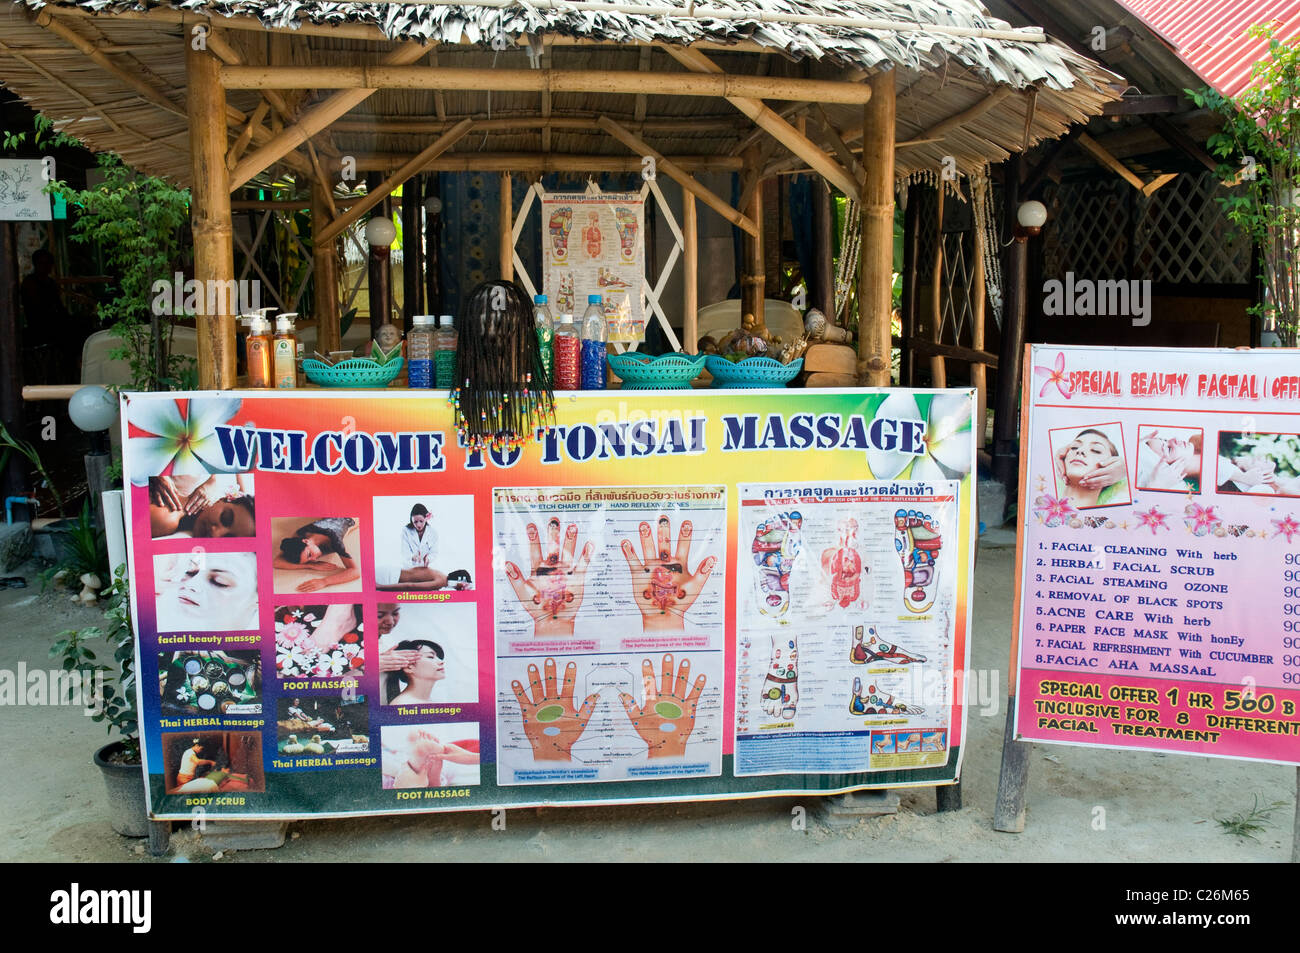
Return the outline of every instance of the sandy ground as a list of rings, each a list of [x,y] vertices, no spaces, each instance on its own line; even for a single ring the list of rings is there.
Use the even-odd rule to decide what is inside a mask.
[[[937,815],[933,789],[904,790],[900,813],[833,828],[816,819],[813,797],[657,806],[529,809],[509,812],[504,831],[493,830],[487,812],[295,822],[285,846],[275,851],[225,851],[217,862],[469,860],[510,861],[628,860],[827,861],[1288,861],[1290,854],[1296,771],[1289,767],[1203,758],[1037,745],[1031,754],[1026,831],[1017,835],[993,832],[991,822],[1005,719],[1013,550],[984,547],[976,569],[975,634],[972,669],[989,671],[978,681],[987,686],[996,670],[995,705],[971,717],[963,775],[963,810]],[[215,851],[190,830],[173,834],[170,858],[149,858],[140,842],[114,835],[101,810],[102,782],[89,757],[106,739],[103,728],[70,707],[8,707],[0,709],[0,861],[212,861]],[[95,624],[99,614],[69,604],[65,594],[40,594],[37,586],[0,592],[0,668],[48,667],[47,650],[54,634],[65,627]],[[1215,820],[1250,808],[1257,793],[1261,803],[1286,801],[1255,842],[1224,834]],[[797,805],[809,809],[804,830],[793,824]]]

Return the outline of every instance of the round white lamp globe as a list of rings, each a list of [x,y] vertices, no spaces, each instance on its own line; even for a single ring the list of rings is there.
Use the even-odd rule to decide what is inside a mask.
[[[396,238],[397,230],[391,218],[381,215],[370,219],[365,228],[365,235],[367,243],[373,247],[389,247]]]
[[[1019,205],[1017,212],[1018,223],[1024,228],[1041,228],[1047,220],[1047,210],[1043,203],[1036,201],[1027,201]]]
[[[427,198],[424,203],[425,210],[431,215],[439,215],[443,208],[443,203],[439,196],[434,195]]]
[[[69,415],[74,424],[83,431],[89,433],[104,431],[112,426],[118,415],[118,401],[105,387],[97,385],[88,385],[77,390],[69,400],[68,407]]]

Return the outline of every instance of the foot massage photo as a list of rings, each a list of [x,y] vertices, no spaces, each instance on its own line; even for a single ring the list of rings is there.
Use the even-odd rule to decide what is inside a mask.
[[[463,590],[473,589],[473,498],[469,496],[424,497],[374,497],[375,588],[386,591]]]
[[[1049,431],[1049,436],[1057,496],[1068,500],[1080,509],[1129,504],[1131,500],[1121,425],[1113,422],[1078,429],[1070,428]]]
[[[273,589],[277,593],[303,593],[327,590],[331,592],[361,592],[361,574],[359,566],[359,532],[357,519],[350,517],[326,517],[315,519],[280,517],[272,521],[274,581]]]
[[[148,485],[151,536],[155,539],[191,538],[254,537],[256,528],[252,473],[150,477]]]
[[[378,603],[378,622],[382,704],[411,706],[423,704],[465,704],[478,702],[477,607],[474,603],[427,604],[423,603],[382,603]]]
[[[474,786],[480,783],[478,724],[472,723],[458,724],[446,723],[422,725],[392,725],[381,728],[382,754],[382,785],[384,789],[399,789]]]
[[[153,556],[157,628],[159,632],[204,631],[232,632],[258,630],[257,556],[250,552],[212,552],[200,551]]]

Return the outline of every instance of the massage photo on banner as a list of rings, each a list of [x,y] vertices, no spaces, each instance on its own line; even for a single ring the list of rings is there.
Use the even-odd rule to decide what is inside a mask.
[[[477,607],[474,603],[380,603],[378,609],[380,683],[381,703],[387,705],[468,704],[478,702],[478,666]]]
[[[279,594],[320,592],[324,594],[361,592],[362,588],[360,566],[360,539],[359,520],[353,517],[328,516],[315,518],[277,517],[272,519],[273,592]]]
[[[277,699],[277,753],[284,759],[324,757],[338,753],[353,753],[369,750],[369,724],[367,699],[364,695],[344,696],[336,694],[330,696],[310,697],[285,696]]]
[[[224,474],[204,474],[196,475],[151,477],[148,481],[150,527],[152,539],[251,537],[257,535],[252,473]]]
[[[1182,493],[1199,493],[1201,489],[1204,434],[1202,428],[1188,427],[1154,426],[1138,425],[1136,477],[1136,489]]]
[[[1219,433],[1216,475],[1216,485],[1219,493],[1266,496],[1300,497],[1300,434],[1223,431]]]
[[[265,788],[261,733],[256,731],[194,731],[161,734],[164,765],[164,785],[167,793],[264,792]]]
[[[477,723],[441,723],[412,725],[386,725],[381,728],[382,754],[382,788],[397,789],[477,786],[480,782],[479,727]]]
[[[251,552],[218,552],[196,549],[188,552],[153,556],[155,605],[158,632],[226,632],[258,630],[259,611],[256,555]]]
[[[1062,428],[1048,431],[1055,474],[1056,495],[1071,502],[1076,508],[1082,509],[1130,504],[1132,500],[1128,479],[1122,428],[1116,421],[1080,427]]]
[[[257,715],[262,713],[261,653],[257,651],[237,650],[233,651],[184,651],[159,653],[159,687],[163,713],[169,715]]]
[[[277,674],[282,678],[362,676],[365,672],[363,609],[361,605],[349,603],[333,604],[283,605],[275,607],[274,618]]]
[[[375,571],[376,588],[385,591],[464,590],[473,589],[474,551],[474,503],[472,495],[420,496],[378,496],[373,499]]]

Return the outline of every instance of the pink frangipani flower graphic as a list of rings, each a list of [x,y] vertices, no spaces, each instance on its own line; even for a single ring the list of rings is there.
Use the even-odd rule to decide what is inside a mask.
[[[1297,522],[1293,515],[1289,513],[1283,520],[1271,520],[1276,528],[1276,534],[1281,534],[1285,536],[1289,545],[1292,541],[1292,537],[1300,532],[1300,522]]]
[[[1221,525],[1221,519],[1215,514],[1213,506],[1203,506],[1198,503],[1191,503],[1185,509],[1185,523],[1191,532],[1197,536],[1205,536]]]
[[[1149,511],[1136,513],[1138,524],[1137,528],[1141,528],[1146,527],[1151,529],[1153,536],[1157,534],[1158,529],[1167,529],[1171,528],[1165,523],[1168,514],[1163,513],[1153,506]]]
[[[1052,527],[1062,526],[1077,512],[1071,503],[1065,498],[1059,498],[1044,494],[1039,496],[1035,500],[1034,512],[1039,515],[1045,526]]]
[[[1045,396],[1052,385],[1056,386],[1061,395],[1066,399],[1070,399],[1072,395],[1072,388],[1065,373],[1065,360],[1064,353],[1060,352],[1057,356],[1054,367],[1034,366],[1033,371],[1036,376],[1047,378],[1038,395],[1041,398]]]

